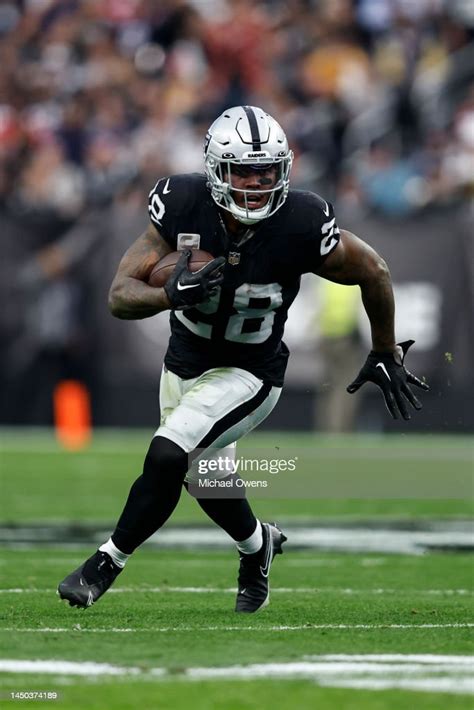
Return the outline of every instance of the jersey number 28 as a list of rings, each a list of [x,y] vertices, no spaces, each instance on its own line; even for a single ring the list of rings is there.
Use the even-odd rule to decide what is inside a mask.
[[[226,318],[224,337],[228,341],[246,344],[259,344],[265,342],[271,335],[276,310],[282,303],[282,287],[279,283],[263,284],[252,284],[244,283],[235,290],[231,313],[221,317]],[[176,311],[175,315],[181,323],[196,335],[210,339],[213,334],[213,329],[217,327],[220,293],[217,293],[209,302],[185,311]]]

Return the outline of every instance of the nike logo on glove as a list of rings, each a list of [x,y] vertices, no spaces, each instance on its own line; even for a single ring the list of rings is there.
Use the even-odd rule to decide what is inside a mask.
[[[390,382],[391,380],[391,378],[388,372],[384,363],[380,362],[378,364],[377,362],[376,368],[379,367],[381,368],[388,379]]]
[[[179,282],[177,284],[177,289],[180,291],[196,287],[200,285],[199,283],[195,284],[184,285]]]

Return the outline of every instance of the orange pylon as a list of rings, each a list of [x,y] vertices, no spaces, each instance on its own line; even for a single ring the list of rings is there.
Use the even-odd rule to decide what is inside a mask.
[[[86,386],[81,382],[74,380],[63,380],[56,387],[54,391],[54,417],[56,437],[65,448],[71,450],[78,450],[86,447],[90,442],[92,433],[90,395]]]

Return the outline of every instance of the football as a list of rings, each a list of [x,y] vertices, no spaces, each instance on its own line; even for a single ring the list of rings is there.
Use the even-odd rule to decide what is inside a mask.
[[[168,254],[164,257],[155,265],[150,274],[148,281],[149,285],[155,287],[164,287],[175,267],[177,262],[183,252],[176,251]],[[194,249],[188,263],[189,270],[194,273],[202,268],[215,258],[209,252],[202,250]]]

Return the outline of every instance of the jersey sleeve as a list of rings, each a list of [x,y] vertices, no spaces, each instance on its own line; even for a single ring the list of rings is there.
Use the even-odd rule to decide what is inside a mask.
[[[150,219],[161,235],[173,249],[176,249],[175,221],[174,216],[176,211],[174,191],[170,188],[172,178],[165,177],[160,179],[149,193],[148,210]]]
[[[162,236],[174,250],[176,250],[178,234],[183,224],[193,212],[205,186],[205,176],[197,173],[190,174],[180,174],[164,177],[159,180],[149,194],[148,208],[150,220]]]
[[[306,233],[305,246],[305,253],[307,260],[305,266],[305,272],[309,272],[316,273],[320,268],[329,254],[336,249],[340,239],[340,231],[337,225],[334,211],[332,205],[318,195],[314,195],[314,201],[312,213],[312,219],[309,220],[309,228]]]

